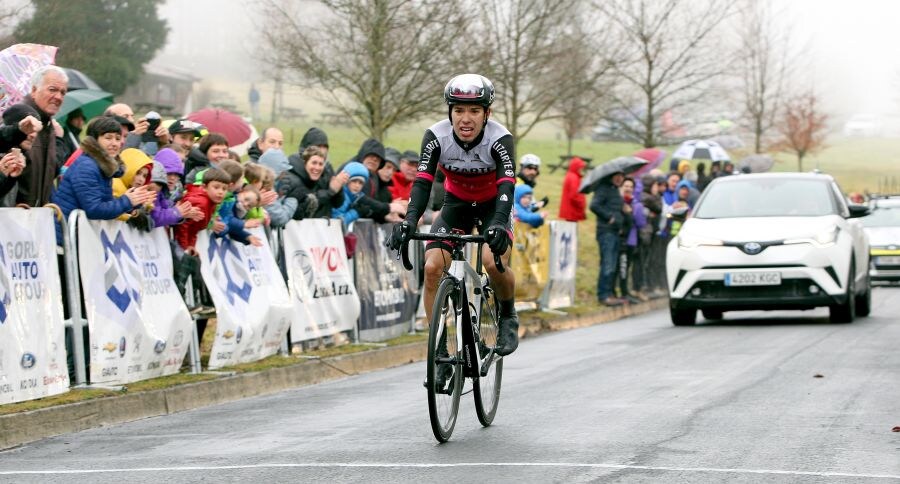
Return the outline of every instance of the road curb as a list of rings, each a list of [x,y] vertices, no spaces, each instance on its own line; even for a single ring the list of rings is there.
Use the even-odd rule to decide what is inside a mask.
[[[0,416],[0,450],[17,446],[52,436],[152,417],[165,415],[246,398],[270,394],[285,390],[424,360],[426,356],[426,343],[419,342],[321,359],[314,358],[294,365],[250,373],[243,373],[217,379],[181,385],[169,388],[102,398],[30,411]],[[585,327],[612,321],[666,307],[667,299],[658,299],[646,303],[599,310],[576,316],[565,316],[552,320],[524,319],[519,333],[525,338],[544,333]]]

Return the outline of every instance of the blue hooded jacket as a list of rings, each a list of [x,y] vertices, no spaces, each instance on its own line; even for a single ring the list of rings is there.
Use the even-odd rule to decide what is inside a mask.
[[[359,213],[354,207],[357,201],[361,199],[364,195],[363,190],[353,194],[348,187],[349,183],[343,187],[344,198],[341,206],[332,209],[331,217],[335,218],[339,218],[344,222],[345,227],[361,217]],[[368,169],[360,163],[354,161],[346,164],[341,171],[347,172],[350,176],[350,180],[357,178],[362,178],[365,184],[368,180],[369,174]]]
[[[533,195],[533,188],[526,184],[520,184],[515,186],[514,197],[515,218],[522,222],[526,223],[535,228],[540,227],[544,222],[544,218],[538,213],[532,212],[529,206],[526,206],[521,203],[521,198],[526,195]]]

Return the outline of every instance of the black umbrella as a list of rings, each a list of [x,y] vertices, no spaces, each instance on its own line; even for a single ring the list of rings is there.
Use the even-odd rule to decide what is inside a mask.
[[[71,91],[82,89],[92,89],[98,91],[102,91],[102,88],[94,81],[89,77],[80,71],[70,68],[63,68],[66,73],[69,80],[67,88]]]
[[[649,161],[632,156],[623,156],[612,160],[594,168],[585,176],[580,185],[579,190],[582,193],[590,193],[596,189],[598,184],[604,179],[616,173],[629,174],[637,170]]]

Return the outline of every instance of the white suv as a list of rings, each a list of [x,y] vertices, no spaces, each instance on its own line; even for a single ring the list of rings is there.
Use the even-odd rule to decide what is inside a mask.
[[[721,319],[723,311],[740,310],[806,309],[828,305],[833,322],[851,322],[856,315],[867,316],[871,306],[871,288],[869,276],[869,242],[857,218],[868,214],[868,208],[860,205],[848,205],[832,177],[820,174],[790,173],[773,173],[718,177],[705,190],[689,218],[668,246],[666,262],[671,318],[675,325],[694,325],[698,308],[707,319]]]

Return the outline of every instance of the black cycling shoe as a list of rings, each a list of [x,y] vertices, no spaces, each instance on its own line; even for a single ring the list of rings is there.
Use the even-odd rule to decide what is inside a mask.
[[[495,353],[500,356],[507,356],[516,350],[518,346],[518,329],[519,325],[517,315],[514,314],[509,316],[500,316],[499,328]]]
[[[435,392],[450,395],[453,389],[448,387],[447,383],[452,381],[454,370],[454,365],[448,363],[438,364],[435,380]]]

